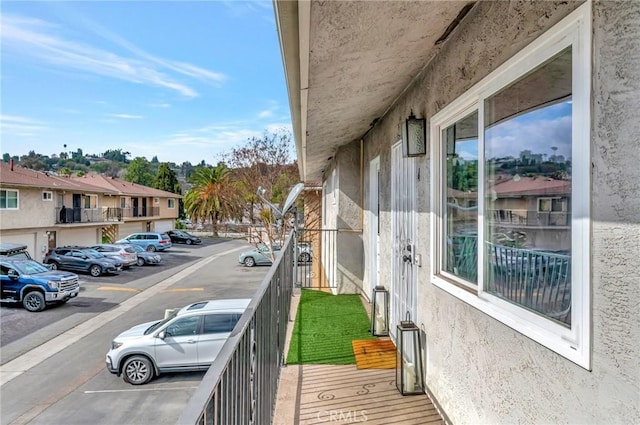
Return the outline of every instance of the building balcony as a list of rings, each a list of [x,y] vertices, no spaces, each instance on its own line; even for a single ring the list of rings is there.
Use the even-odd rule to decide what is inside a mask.
[[[124,219],[147,217],[160,217],[160,207],[153,207],[135,208],[129,207],[127,208],[122,208],[123,216]]]
[[[123,216],[121,208],[111,207],[92,208],[72,207],[68,208],[64,207],[55,208],[55,224],[62,224],[87,223],[118,222],[122,221]]]
[[[488,211],[492,223],[495,224],[534,227],[556,227],[569,226],[571,215],[569,212],[552,212],[506,209],[500,209],[498,210],[492,210]]]
[[[443,424],[444,420],[427,395],[402,396],[396,389],[396,369],[357,369],[355,365],[286,365],[285,361],[300,296],[295,286],[298,254],[290,236],[237,325],[189,401],[177,424],[269,424],[286,425],[334,423],[407,424]]]

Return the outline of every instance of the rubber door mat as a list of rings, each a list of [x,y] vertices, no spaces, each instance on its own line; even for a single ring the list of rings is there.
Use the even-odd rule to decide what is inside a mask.
[[[394,369],[396,366],[396,347],[390,339],[382,340],[356,340],[352,341],[353,350],[355,355],[357,369]]]

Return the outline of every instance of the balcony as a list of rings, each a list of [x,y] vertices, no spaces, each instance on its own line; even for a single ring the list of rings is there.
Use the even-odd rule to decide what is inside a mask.
[[[427,395],[402,397],[395,387],[395,369],[356,369],[356,365],[284,365],[299,296],[294,293],[296,251],[292,233],[287,239],[279,255],[232,333],[191,398],[177,423],[184,424],[318,424],[325,423],[418,424],[445,423]]]
[[[570,218],[571,214],[568,212],[550,212],[507,209],[501,209],[497,210],[492,210],[488,211],[491,218],[492,223],[496,224],[507,225],[535,227],[557,227],[568,226],[570,223]]]
[[[122,213],[124,218],[130,218],[151,217],[160,217],[160,208],[158,207],[134,208],[128,207],[126,208],[122,208]]]
[[[122,221],[122,209],[113,207],[90,208],[74,207],[69,208],[63,207],[55,208],[55,224],[62,224],[87,223],[117,222]]]

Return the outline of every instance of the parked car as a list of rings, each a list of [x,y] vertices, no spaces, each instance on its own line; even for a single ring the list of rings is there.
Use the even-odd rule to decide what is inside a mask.
[[[201,239],[184,231],[180,230],[173,230],[166,232],[170,238],[173,243],[184,243],[189,245],[194,244],[199,244],[202,242]]]
[[[135,250],[132,245],[120,244],[99,244],[91,247],[93,249],[99,252],[108,257],[113,257],[117,256],[124,260],[124,267],[129,267],[137,264],[138,257]]]
[[[32,259],[27,249],[27,246],[25,245],[10,243],[0,243],[0,256],[12,257],[14,259]]]
[[[135,245],[129,245],[135,250],[137,257],[137,266],[149,265],[153,265],[161,263],[162,257],[157,253],[144,250],[141,246]]]
[[[85,250],[72,247],[59,247],[50,250],[46,255],[43,262],[50,265],[53,270],[59,269],[64,270],[78,271],[87,272],[95,277],[109,273],[116,273],[122,270],[122,264],[118,267],[114,260],[103,256],[101,257]]]
[[[125,260],[118,255],[108,256],[91,248],[87,247],[78,247],[81,251],[85,253],[90,257],[96,259],[103,259],[112,262],[116,267],[118,271],[122,271],[125,266]]]
[[[311,244],[310,244],[306,242],[298,242],[297,245],[298,257],[298,261],[302,263],[306,263],[311,261],[312,257],[312,255]]]
[[[111,348],[106,355],[106,367],[108,371],[118,376],[122,375],[125,381],[134,385],[146,384],[156,375],[167,372],[177,372],[206,370],[214,360],[249,303],[250,299],[227,299],[197,302],[184,307],[174,315],[170,315],[164,319],[141,324],[133,327],[117,336],[111,343]]]
[[[248,267],[252,267],[256,265],[272,265],[271,253],[268,246],[261,245],[252,250],[243,252],[240,255],[238,260],[240,264],[243,264]],[[273,248],[275,256],[277,256],[280,250],[280,246],[274,246]]]
[[[141,232],[129,235],[123,239],[117,241],[117,243],[128,243],[139,246],[148,251],[163,251],[173,246],[170,238],[166,233],[148,232]]]
[[[70,299],[78,295],[80,286],[78,276],[72,272],[53,271],[46,266],[31,259],[21,259],[17,257],[2,256],[0,260],[0,281],[1,301],[6,302],[21,303],[25,309],[31,312],[38,312],[44,310],[47,304],[65,303]]]

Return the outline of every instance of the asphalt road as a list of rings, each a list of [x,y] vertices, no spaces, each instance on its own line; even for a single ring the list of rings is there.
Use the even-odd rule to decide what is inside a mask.
[[[265,267],[246,268],[237,263],[237,257],[242,250],[250,249],[250,245],[242,241],[216,241],[209,239],[199,246],[178,245],[163,254],[164,265],[129,269],[117,276],[104,276],[97,278],[81,275],[83,291],[67,304],[36,313],[29,313],[19,308],[3,306],[0,310],[2,345],[0,353],[0,424],[45,424],[49,425],[88,424],[174,424],[205,373],[164,374],[143,386],[131,386],[105,369],[105,355],[114,336],[134,325],[163,317],[165,309],[180,307],[195,301],[216,298],[251,298],[269,269]]]

